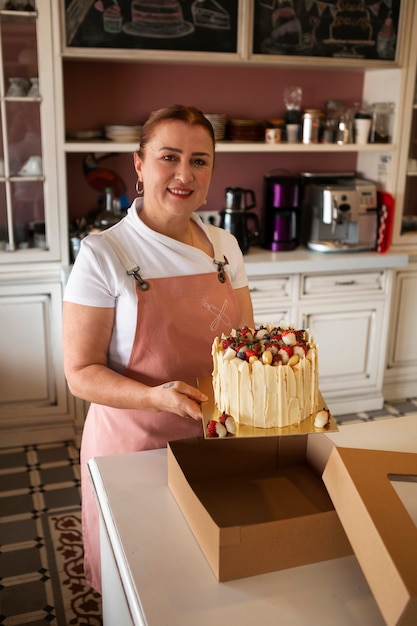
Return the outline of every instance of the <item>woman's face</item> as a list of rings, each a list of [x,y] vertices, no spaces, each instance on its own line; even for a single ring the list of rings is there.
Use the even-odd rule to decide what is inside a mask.
[[[191,126],[185,122],[177,120],[166,120],[157,126],[152,137],[145,146],[143,159],[135,153],[135,166],[139,179],[143,182],[144,190],[143,210],[162,211],[167,216],[188,216],[202,204],[206,198],[208,191],[214,163],[214,152],[212,140],[207,130],[200,126]]]

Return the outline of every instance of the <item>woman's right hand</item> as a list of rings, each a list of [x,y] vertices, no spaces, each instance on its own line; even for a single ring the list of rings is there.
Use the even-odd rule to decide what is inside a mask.
[[[151,388],[149,392],[158,410],[168,411],[176,414],[182,417],[195,419],[196,420],[202,419],[201,403],[208,400],[207,396],[198,389],[181,381],[170,381],[158,386]]]

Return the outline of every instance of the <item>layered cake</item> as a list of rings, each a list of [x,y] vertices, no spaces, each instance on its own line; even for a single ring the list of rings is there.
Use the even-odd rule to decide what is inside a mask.
[[[244,328],[233,330],[231,334],[215,338],[212,347],[213,365],[212,380],[216,407],[225,416],[232,416],[236,423],[259,428],[285,427],[298,424],[318,411],[319,396],[318,387],[318,357],[316,344],[310,339],[308,330],[296,330],[282,323],[279,327],[263,326],[256,329]]]

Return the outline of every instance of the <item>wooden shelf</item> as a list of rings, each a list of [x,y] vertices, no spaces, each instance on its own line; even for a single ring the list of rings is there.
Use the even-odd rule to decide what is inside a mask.
[[[359,152],[364,153],[393,152],[397,147],[393,144],[368,144],[364,145],[350,144],[341,145],[333,144],[313,144],[291,143],[269,144],[261,142],[242,142],[220,141],[216,143],[216,152],[221,153],[323,153],[334,153]],[[120,143],[104,140],[99,141],[95,140],[90,142],[68,141],[64,144],[65,153],[111,152],[120,153],[133,152],[138,149],[138,143]]]

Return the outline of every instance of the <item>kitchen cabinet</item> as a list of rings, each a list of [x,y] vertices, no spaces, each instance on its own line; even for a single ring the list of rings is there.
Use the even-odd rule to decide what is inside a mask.
[[[29,0],[22,4],[25,10],[9,9],[9,3],[0,2],[0,329],[0,353],[2,357],[2,373],[0,383],[0,438],[2,446],[55,441],[74,438],[74,417],[63,373],[61,342],[62,285],[61,278],[61,220],[58,188],[59,182],[55,128],[54,71],[52,49],[51,0]]]
[[[416,249],[417,243],[417,42],[416,37],[412,37],[407,57],[408,61],[404,71],[404,102],[401,132],[399,138],[400,153],[399,158],[399,167],[396,191],[396,208],[393,235],[393,244],[399,247]],[[417,5],[414,5],[414,10],[412,18],[412,32],[416,33],[417,23]]]
[[[415,397],[417,390],[417,332],[414,319],[417,306],[417,37],[411,37],[403,79],[404,100],[401,131],[399,137],[398,173],[396,177],[395,197],[396,201],[392,240],[392,249],[406,251],[409,255],[409,266],[405,269],[399,269],[395,276],[395,287],[393,297],[386,368],[384,380],[384,395],[388,401],[406,397]],[[412,32],[416,33],[417,23],[417,7],[415,3],[412,18]]]
[[[69,416],[68,399],[63,371],[62,356],[60,347],[62,292],[61,282],[53,271],[34,274],[31,279],[24,273],[14,271],[0,277],[0,353],[2,357],[2,374],[0,378],[0,437],[2,445],[6,446],[53,441],[60,441],[73,438],[73,426]]]
[[[407,257],[400,255],[392,257],[386,255],[364,254],[359,257],[355,254],[332,255],[332,271],[322,254],[312,252],[296,251],[289,256],[287,252],[275,253],[269,256],[275,259],[275,263],[270,263],[272,274],[266,274],[262,259],[267,257],[268,253],[250,253],[247,257],[247,267],[256,323],[267,323],[278,324],[282,320],[299,328],[309,329],[319,348],[319,384],[322,394],[334,415],[381,409],[384,401],[383,388],[387,342],[390,338],[389,318],[396,264],[407,264]],[[404,302],[404,310],[411,311],[409,299],[416,284],[407,283],[407,302]],[[400,271],[407,275],[408,268]],[[277,273],[272,275],[273,267]]]

